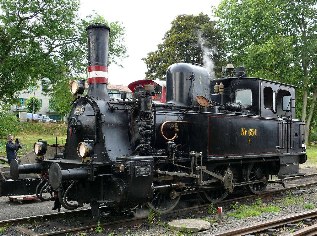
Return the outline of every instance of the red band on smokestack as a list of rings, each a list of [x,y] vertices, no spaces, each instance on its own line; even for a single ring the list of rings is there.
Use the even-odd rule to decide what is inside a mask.
[[[93,66],[88,66],[88,72],[97,71],[102,71],[107,72],[108,70],[107,66],[95,65]]]
[[[102,77],[96,77],[94,78],[88,78],[88,83],[91,84],[108,84],[108,78]]]
[[[95,65],[93,66],[88,66],[88,83],[91,84],[108,84],[108,68],[105,66]]]

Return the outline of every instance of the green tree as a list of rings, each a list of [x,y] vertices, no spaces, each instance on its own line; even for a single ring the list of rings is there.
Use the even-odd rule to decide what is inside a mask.
[[[0,78],[1,82],[0,87],[0,99],[9,99],[13,97],[17,91],[27,88],[43,78],[48,78],[53,81],[58,81],[69,70],[74,58],[78,59],[78,53],[75,48],[78,36],[77,32],[76,13],[79,7],[79,0],[36,0],[32,1],[22,0],[0,0]]]
[[[219,18],[219,26],[223,31],[226,41],[226,45],[229,60],[238,65],[243,65],[247,67],[250,74],[268,79],[291,83],[299,87],[297,103],[301,103],[301,119],[306,122],[305,141],[308,142],[310,126],[314,112],[317,95],[317,86],[316,82],[317,72],[317,59],[316,55],[317,47],[317,40],[316,36],[317,30],[317,16],[316,0],[298,0],[294,1],[278,0],[246,0],[242,1],[236,0],[223,0],[217,9],[216,14]]]
[[[69,83],[64,80],[55,85],[55,89],[54,90],[51,94],[51,98],[49,101],[49,106],[50,110],[52,110],[58,113],[62,116],[66,116],[69,112],[71,108],[70,104],[73,99],[74,99],[69,89]]]
[[[171,28],[165,35],[163,39],[163,43],[158,45],[158,49],[156,51],[148,53],[147,57],[143,59],[147,66],[146,78],[151,79],[165,79],[166,70],[171,64],[179,62],[184,62],[203,65],[207,67],[211,72],[216,67],[216,72],[220,73],[220,69],[223,64],[222,60],[224,51],[223,48],[223,40],[219,31],[215,26],[215,22],[211,20],[208,16],[201,13],[197,16],[191,15],[179,15],[174,21],[173,19]]]
[[[62,94],[60,84],[65,84],[73,78],[84,77],[87,64],[87,40],[86,27],[91,23],[106,23],[105,19],[100,16],[92,16],[85,19],[80,19],[77,15],[79,7],[79,0],[36,0],[32,1],[22,0],[0,0],[0,100],[12,101],[17,92],[32,86],[35,86],[39,80],[45,80],[44,90],[49,95],[53,96]],[[124,28],[117,22],[110,22],[109,25],[111,29],[110,40],[110,58],[109,63],[115,63],[120,65],[120,60],[126,56],[126,48],[124,45]],[[68,86],[63,89],[67,94]],[[54,98],[55,101],[62,101],[58,98]],[[57,102],[54,107],[58,106]]]
[[[6,140],[7,135],[10,134],[16,133],[19,129],[19,123],[16,116],[14,114],[6,112],[7,111],[1,111],[0,114],[0,138]],[[1,140],[0,142],[0,147],[1,145]],[[2,144],[5,146],[5,143]]]
[[[29,97],[31,98],[27,99],[26,104],[27,110],[29,113],[33,113],[33,114],[39,111],[42,105],[40,99],[39,99],[35,97]]]

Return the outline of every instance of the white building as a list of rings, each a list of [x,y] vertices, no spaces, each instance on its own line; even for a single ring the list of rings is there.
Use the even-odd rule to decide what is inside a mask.
[[[122,85],[118,85],[108,84],[107,88],[108,90],[108,92],[111,98],[117,99],[121,99],[121,95],[122,93],[126,93],[127,97],[125,98],[131,99],[132,97],[132,93],[130,89],[126,86]]]
[[[34,97],[35,97],[40,100],[41,104],[41,106],[40,110],[35,113],[46,115],[50,115],[49,105],[49,101],[50,97],[43,92],[42,82],[38,82],[36,86],[33,87],[29,87],[29,88],[18,93],[18,100],[16,104],[12,105],[11,110],[15,113],[20,116],[21,113],[23,113],[27,112],[26,102],[29,98]]]

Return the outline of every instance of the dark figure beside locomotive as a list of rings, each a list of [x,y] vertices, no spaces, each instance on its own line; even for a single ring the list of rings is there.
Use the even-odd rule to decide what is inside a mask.
[[[20,144],[19,139],[16,139],[14,143],[13,141],[14,139],[13,135],[9,134],[7,139],[6,148],[7,159],[9,164],[10,164],[12,160],[17,158],[17,151],[23,147]]]
[[[196,193],[201,195],[206,201],[215,202],[222,200],[237,187],[245,187],[255,194],[265,190],[271,174],[282,178],[291,175],[298,175],[300,164],[306,162],[306,153],[304,135],[304,123],[295,119],[295,90],[293,86],[251,77],[247,77],[243,68],[235,68],[228,66],[224,71],[224,77],[220,79],[211,78],[205,68],[184,63],[173,64],[168,68],[166,84],[166,103],[158,103],[153,101],[155,82],[150,80],[142,80],[131,83],[129,87],[133,93],[133,100],[114,100],[109,97],[107,90],[108,40],[109,28],[102,25],[93,25],[88,27],[88,82],[89,86],[87,95],[83,95],[85,85],[83,81],[75,81],[70,85],[75,98],[68,119],[67,139],[64,153],[53,156],[45,155],[47,145],[45,141],[39,141],[33,146],[38,157],[36,164],[20,165],[13,161],[11,165],[11,176],[17,179],[21,173],[40,173],[43,179],[36,191],[39,196],[50,187],[63,207],[70,210],[90,203],[93,215],[98,215],[101,206],[120,209],[128,209],[145,204],[156,211],[165,212],[172,210],[177,204],[182,195]]]

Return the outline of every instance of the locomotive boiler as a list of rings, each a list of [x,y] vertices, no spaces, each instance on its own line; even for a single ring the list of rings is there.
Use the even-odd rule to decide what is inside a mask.
[[[20,165],[16,162],[11,163],[11,176],[17,179],[21,173],[39,173],[43,178],[36,191],[38,196],[49,190],[53,191],[57,202],[67,209],[71,210],[89,203],[94,215],[98,215],[101,206],[112,208],[127,209],[146,204],[154,210],[162,213],[172,210],[177,204],[182,195],[196,193],[209,202],[216,202],[223,199],[238,187],[242,187],[254,193],[259,193],[265,190],[271,175],[280,178],[299,174],[299,164],[306,162],[306,153],[304,135],[304,123],[295,119],[295,88],[290,85],[247,76],[244,68],[230,65],[224,69],[224,75],[221,79],[211,78],[207,70],[199,66],[183,63],[172,64],[168,69],[166,79],[166,103],[153,101],[156,83],[150,80],[139,80],[128,85],[134,96],[129,100],[123,94],[122,99],[111,99],[107,90],[108,41],[109,27],[102,25],[92,25],[87,28],[88,38],[88,90],[85,96],[85,81],[73,81],[70,87],[75,98],[68,118],[67,137],[64,152],[53,156],[46,155],[47,142],[40,140],[34,144],[34,150],[37,156],[37,163]]]

